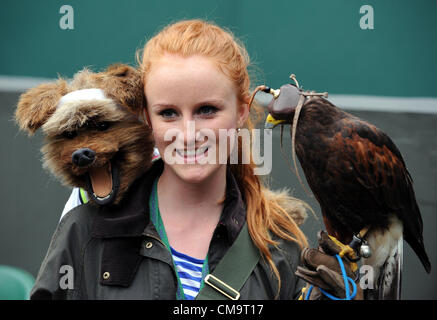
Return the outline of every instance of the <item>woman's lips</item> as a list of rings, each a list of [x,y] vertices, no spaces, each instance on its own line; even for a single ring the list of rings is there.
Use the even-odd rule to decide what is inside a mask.
[[[209,146],[198,147],[196,150],[176,149],[176,154],[180,157],[184,159],[184,162],[195,162],[195,161],[207,156],[208,152]]]

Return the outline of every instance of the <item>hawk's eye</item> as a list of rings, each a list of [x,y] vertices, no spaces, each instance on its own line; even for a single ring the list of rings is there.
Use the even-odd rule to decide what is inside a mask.
[[[62,133],[62,136],[68,139],[72,139],[76,137],[77,135],[77,131],[66,131]]]
[[[105,131],[106,130],[110,127],[110,123],[106,121],[102,122],[97,122],[96,125],[97,130],[101,131]]]

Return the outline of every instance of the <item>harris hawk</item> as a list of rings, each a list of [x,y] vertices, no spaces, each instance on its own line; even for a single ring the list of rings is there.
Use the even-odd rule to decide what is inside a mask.
[[[400,286],[402,265],[403,239],[408,243],[417,255],[428,273],[432,268],[424,247],[423,236],[423,224],[413,187],[413,182],[400,152],[389,136],[375,126],[340,109],[327,100],[327,93],[319,93],[312,91],[304,91],[299,85],[294,75],[290,75],[296,84],[284,84],[278,91],[265,86],[258,87],[252,97],[260,90],[274,95],[268,106],[268,115],[265,124],[266,129],[281,125],[281,148],[283,125],[291,125],[290,130],[292,138],[293,156],[297,155],[309,186],[320,206],[325,226],[329,234],[344,244],[349,244],[349,257],[357,259],[363,257],[363,264],[372,266],[374,275],[374,290],[368,290],[368,299],[400,299]],[[295,161],[296,173],[299,177]]]

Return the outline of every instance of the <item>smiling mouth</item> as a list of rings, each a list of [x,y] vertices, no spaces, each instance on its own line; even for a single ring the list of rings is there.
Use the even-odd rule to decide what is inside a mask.
[[[176,149],[176,154],[185,160],[190,161],[192,161],[206,156],[209,148],[209,146],[205,146],[192,150],[194,149],[189,150],[183,149]]]

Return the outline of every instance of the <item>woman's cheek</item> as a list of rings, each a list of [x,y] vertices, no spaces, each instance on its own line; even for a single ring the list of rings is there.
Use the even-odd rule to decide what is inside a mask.
[[[153,134],[156,146],[162,155],[163,150],[164,152],[165,145],[169,143],[165,141],[165,135],[166,129],[159,126],[154,126],[153,129]]]

